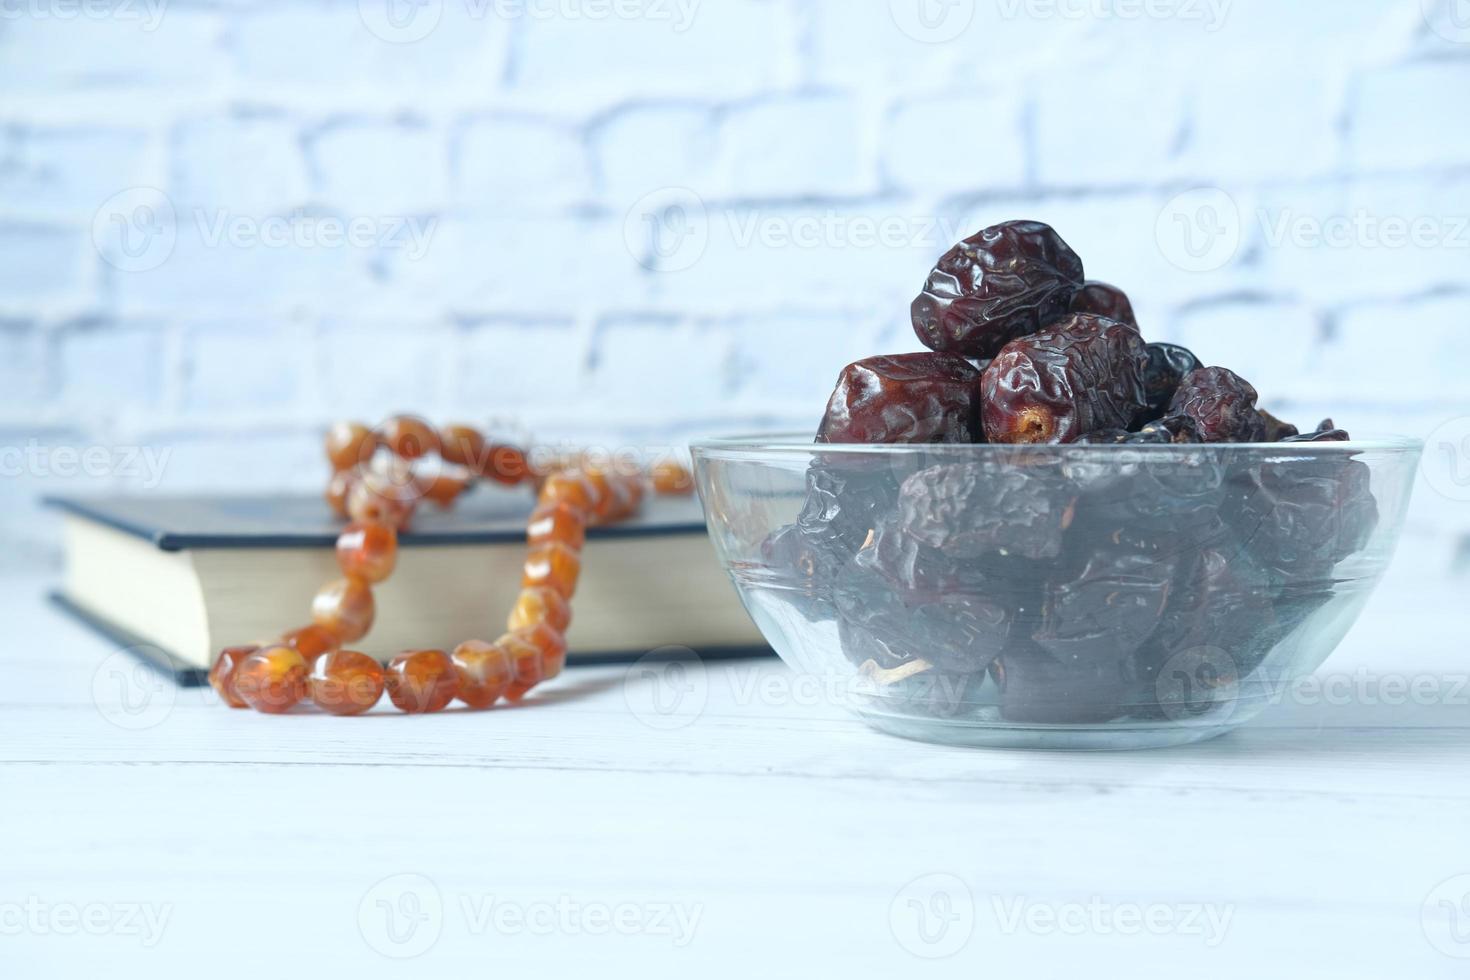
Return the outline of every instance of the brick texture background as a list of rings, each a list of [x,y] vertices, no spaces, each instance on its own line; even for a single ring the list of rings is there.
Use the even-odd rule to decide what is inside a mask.
[[[316,434],[333,417],[406,411],[511,426],[549,438],[659,444],[707,431],[812,426],[840,365],[859,355],[915,348],[906,306],[935,258],[956,239],[1003,218],[1034,217],[1056,225],[1092,274],[1128,289],[1150,339],[1180,341],[1254,379],[1267,405],[1305,424],[1329,414],[1351,429],[1428,435],[1443,471],[1422,481],[1408,534],[1425,568],[1448,568],[1470,527],[1470,323],[1470,5],[1463,0],[368,0],[5,0],[0,10],[0,518],[6,562],[52,556],[54,531],[33,503],[40,493],[90,489],[315,488],[322,478]]]

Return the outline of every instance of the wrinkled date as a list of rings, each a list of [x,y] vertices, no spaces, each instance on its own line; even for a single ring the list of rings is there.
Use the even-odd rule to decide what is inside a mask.
[[[1074,295],[1068,311],[1075,313],[1084,313],[1098,316],[1120,322],[1138,329],[1138,323],[1130,301],[1125,293],[1119,288],[1108,283],[1089,279]]]
[[[1281,441],[1289,443],[1310,443],[1344,441],[1349,441],[1350,437],[1348,432],[1339,428],[1334,424],[1333,420],[1329,418],[1322,421],[1315,431],[1307,433],[1297,433],[1293,425],[1291,433],[1273,441]]]
[[[1066,443],[1095,430],[1129,428],[1146,406],[1143,383],[1148,357],[1144,344],[1137,332],[1123,324],[1079,313],[1039,333],[1011,342],[997,355],[982,376],[982,421],[988,441],[1000,443]]]
[[[1183,378],[1168,408],[1168,414],[1185,416],[1194,422],[1205,442],[1260,442],[1265,440],[1266,425],[1256,406],[1257,393],[1255,388],[1230,370],[1218,366],[1193,370]]]
[[[1260,464],[1231,477],[1221,511],[1257,560],[1271,571],[1299,584],[1326,579],[1334,565],[1364,548],[1378,523],[1377,503],[1370,489],[1370,469],[1357,459],[1290,459]]]
[[[1008,722],[1027,724],[1097,724],[1113,720],[1129,713],[1127,702],[1131,687],[1118,661],[1108,659],[1078,662],[1054,656],[1033,642],[1019,639],[1002,652],[990,672],[998,690],[1001,717]]]
[[[1151,635],[1162,618],[1177,567],[1178,555],[1141,553],[1125,548],[1105,547],[1086,555],[1076,573],[1063,573],[1047,583],[1039,628],[1032,637],[1037,644],[1056,657],[1067,662],[1083,661],[1121,663],[1124,657],[1136,651]]]
[[[1190,558],[1159,626],[1135,662],[1137,676],[1145,685],[1144,694],[1158,682],[1159,672],[1175,660],[1201,650],[1220,651],[1213,658],[1228,657],[1236,676],[1244,676],[1256,667],[1270,647],[1277,625],[1272,603],[1273,587],[1268,574],[1233,542],[1217,546],[1204,548]]]
[[[980,358],[991,357],[1013,338],[1037,331],[1065,313],[1075,292],[1085,282],[1082,261],[1052,228],[1038,221],[1013,221],[990,227],[952,247],[939,261],[910,309],[917,338],[932,350],[952,352]]]
[[[1265,428],[1265,440],[1269,442],[1287,441],[1299,437],[1299,429],[1295,425],[1283,421],[1265,410],[1260,410],[1260,416]]]
[[[980,372],[961,356],[924,352],[872,357],[850,364],[842,372],[819,427],[816,441],[824,443],[958,443],[984,441],[978,414]]]
[[[1030,468],[1014,462],[1000,465],[974,464],[940,465],[911,475],[901,486],[898,510],[900,526],[915,540],[955,558],[973,558],[988,555],[1011,555],[1032,559],[1055,558],[1061,551],[1063,534],[1072,522],[1078,491],[1055,468],[1039,465]]]
[[[1174,344],[1154,343],[1147,345],[1148,361],[1144,377],[1145,396],[1147,400],[1149,414],[1156,419],[1166,412],[1184,377],[1203,366],[1197,357],[1186,348]]]
[[[888,470],[869,460],[822,459],[812,462],[807,471],[807,494],[795,524],[809,545],[824,550],[831,561],[839,565],[851,559],[866,541],[869,535],[895,508],[898,494],[898,482]]]

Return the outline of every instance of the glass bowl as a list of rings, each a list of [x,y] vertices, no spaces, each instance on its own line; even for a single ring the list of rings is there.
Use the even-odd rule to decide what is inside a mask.
[[[1333,443],[1110,446],[922,445],[830,445],[779,435],[707,440],[693,444],[698,487],[717,552],[750,615],[778,655],[876,728],[901,736],[953,744],[1016,747],[1120,749],[1175,745],[1218,736],[1247,721],[1326,659],[1351,626],[1392,558],[1423,444],[1402,438]]]

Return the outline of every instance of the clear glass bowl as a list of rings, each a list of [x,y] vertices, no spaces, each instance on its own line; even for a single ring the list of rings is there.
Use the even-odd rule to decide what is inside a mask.
[[[1338,443],[1177,446],[815,445],[800,436],[757,436],[701,441],[693,447],[699,489],[714,544],[747,610],[777,654],[880,730],[923,740],[966,745],[1117,749],[1175,745],[1221,735],[1256,715],[1290,684],[1317,668],[1347,633],[1392,557],[1423,444],[1398,438]]]

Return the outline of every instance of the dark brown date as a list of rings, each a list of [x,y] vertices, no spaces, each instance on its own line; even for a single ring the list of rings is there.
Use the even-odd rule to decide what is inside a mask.
[[[1006,721],[1025,724],[1085,724],[1106,722],[1130,713],[1126,703],[1131,689],[1118,661],[1072,661],[1054,656],[1030,641],[1017,640],[1007,647],[991,668],[990,674],[999,689],[1000,715]]]
[[[1193,370],[1183,378],[1168,408],[1168,415],[1182,415],[1194,421],[1204,442],[1260,442],[1265,440],[1266,426],[1256,405],[1257,393],[1254,387],[1230,370],[1218,366]]]
[[[1000,443],[1066,443],[1095,430],[1129,428],[1145,409],[1144,376],[1149,356],[1138,332],[1120,323],[1086,314],[1076,314],[1040,332],[1012,341],[998,354],[982,376],[982,421],[988,441]]]
[[[1178,345],[1162,343],[1147,344],[1148,362],[1144,376],[1145,396],[1148,402],[1149,416],[1154,419],[1162,416],[1168,408],[1181,382],[1185,376],[1203,365],[1189,349]]]
[[[1085,313],[1099,316],[1120,322],[1138,329],[1138,323],[1129,298],[1121,289],[1108,283],[1089,279],[1074,295],[1068,311],[1075,313]]]
[[[1265,428],[1265,441],[1270,442],[1286,441],[1299,435],[1299,430],[1297,426],[1283,421],[1271,413],[1260,409],[1260,415]]]
[[[851,364],[842,370],[815,438],[818,443],[959,443],[984,441],[978,413],[980,371],[962,357],[946,353],[924,352],[871,357]]]
[[[1289,443],[1310,443],[1340,441],[1350,441],[1350,436],[1348,432],[1338,428],[1330,418],[1322,421],[1315,431],[1307,433],[1293,433],[1278,440]]]
[[[1083,262],[1050,226],[1034,221],[1014,221],[992,226],[957,244],[940,259],[911,308],[912,323],[919,339],[932,350],[952,352],[979,358],[991,357],[1013,338],[1036,331],[1066,313],[1075,291],[1084,283]]]
[[[1043,602],[1041,625],[1033,637],[1037,644],[1063,661],[1118,662],[1141,647],[1160,623],[1180,558],[1177,553],[1150,554],[1108,544],[1086,556],[1077,572],[1065,573],[1048,582]]]
[[[1010,555],[1031,559],[1054,558],[1061,552],[1063,534],[1072,522],[1078,491],[1059,471],[1038,467],[968,463],[936,466],[911,475],[903,482],[899,495],[898,518],[901,527],[916,540],[953,558],[975,558],[990,555]]]

